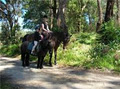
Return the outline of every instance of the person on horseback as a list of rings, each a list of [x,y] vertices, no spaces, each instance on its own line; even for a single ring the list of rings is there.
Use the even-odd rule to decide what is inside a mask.
[[[40,41],[42,37],[40,31],[41,33],[40,25],[37,25],[35,28],[36,31],[34,33],[34,45],[32,49],[31,54],[33,54],[34,56],[35,52],[35,47],[37,46],[39,39]]]
[[[42,23],[41,24],[36,26],[35,30],[36,30],[34,34],[34,45],[32,49],[31,54],[35,55],[33,54],[35,54],[34,50],[35,52],[35,47],[36,47],[39,40],[43,40],[48,38],[49,33],[53,32],[49,30],[48,21],[48,17],[45,15],[42,20]]]
[[[42,34],[45,40],[46,39],[47,39],[49,33],[53,32],[51,31],[50,30],[48,24],[48,17],[45,15],[42,20],[41,29],[42,27]]]

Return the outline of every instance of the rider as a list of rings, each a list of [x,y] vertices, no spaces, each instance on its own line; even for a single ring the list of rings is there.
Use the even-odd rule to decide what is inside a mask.
[[[51,33],[50,29],[49,31],[48,21],[48,17],[45,15],[42,20],[41,29],[42,27],[42,34],[44,37],[45,40],[47,38],[49,33]]]
[[[34,45],[32,49],[31,54],[34,54],[35,48],[36,47],[39,40],[47,39],[48,38],[48,34],[52,32],[49,30],[48,21],[48,19],[46,15],[45,15],[42,20],[42,24],[41,25],[37,25],[35,29],[36,30],[34,34]]]
[[[35,28],[36,31],[34,33],[34,45],[32,49],[31,54],[35,54],[34,51],[35,51],[35,47],[36,47],[39,40],[41,40],[41,35],[40,34],[41,30],[40,32],[40,26],[38,24]]]

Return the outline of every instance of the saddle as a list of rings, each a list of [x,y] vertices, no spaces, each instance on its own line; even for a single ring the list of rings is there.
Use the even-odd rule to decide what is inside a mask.
[[[34,41],[30,42],[29,43],[27,49],[28,49],[31,54],[32,49],[34,45]],[[38,43],[37,46],[35,48],[35,53],[34,57],[36,55],[39,50],[41,46],[38,46]]]
[[[31,52],[34,45],[34,40],[33,42],[29,42],[27,49]]]

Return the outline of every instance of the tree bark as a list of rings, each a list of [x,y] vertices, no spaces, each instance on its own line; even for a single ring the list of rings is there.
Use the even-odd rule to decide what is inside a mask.
[[[99,17],[96,28],[96,32],[98,32],[100,30],[102,23],[103,16],[102,15],[102,9],[101,4],[101,0],[97,0],[98,10],[98,15]]]
[[[104,21],[107,22],[111,19],[112,16],[113,18],[113,9],[115,1],[116,0],[107,0],[107,4],[105,17]]]
[[[66,5],[68,0],[59,0],[59,4],[58,13],[57,23],[58,27],[60,27],[62,30],[67,31],[67,28],[65,18],[65,13]]]
[[[53,27],[53,9],[50,8],[50,18],[51,16],[50,21],[51,21],[50,28],[51,30]],[[51,7],[53,2],[52,1],[54,0],[50,0]]]
[[[116,0],[117,6],[117,20],[119,26],[120,24],[120,0]]]
[[[54,0],[53,12],[53,17],[56,18],[56,14],[57,6],[57,2],[58,1]]]

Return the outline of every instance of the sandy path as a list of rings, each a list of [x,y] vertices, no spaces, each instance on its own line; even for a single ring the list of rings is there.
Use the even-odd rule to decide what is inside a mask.
[[[41,70],[36,68],[36,64],[34,64],[32,63],[29,68],[23,68],[21,65],[21,61],[17,59],[11,58],[1,57],[0,60],[0,69],[1,77],[5,75],[11,78],[11,83],[12,83],[19,86],[19,89],[120,89],[120,76],[112,76],[103,74],[88,72],[90,71],[78,70],[66,68],[60,68],[56,66],[52,67],[43,66],[45,67],[42,69]]]

